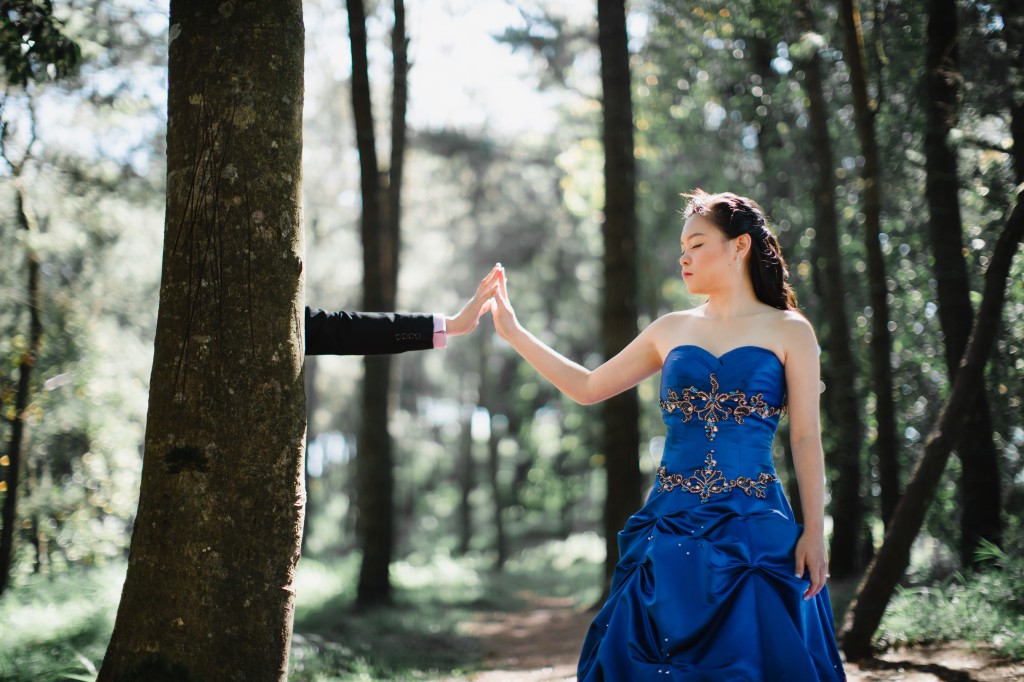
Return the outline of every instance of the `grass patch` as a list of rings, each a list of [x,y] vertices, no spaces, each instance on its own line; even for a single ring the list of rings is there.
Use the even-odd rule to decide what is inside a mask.
[[[4,624],[0,647],[0,680],[51,682],[94,678],[108,643],[126,568],[126,564],[120,563],[86,571],[56,576],[32,576],[22,585],[7,591],[0,602],[0,623]]]
[[[890,603],[876,637],[881,648],[957,640],[963,640],[978,646],[990,647],[998,653],[1015,660],[1024,660],[1024,557],[1011,557],[990,543],[985,543],[984,556],[991,564],[986,571],[957,573],[932,586],[899,587]]]
[[[456,561],[443,554],[414,561],[397,562],[391,567],[395,596],[393,605],[361,612],[353,607],[359,564],[356,555],[329,564],[305,558],[300,561],[297,582],[296,616],[290,663],[290,680],[301,682],[336,682],[390,680],[428,680],[461,673],[479,660],[479,649],[475,640],[459,633],[459,623],[470,616],[470,606],[479,594],[479,578],[468,562]]]
[[[604,542],[594,534],[584,534],[557,541],[549,541],[513,555],[501,573],[492,572],[493,556],[479,553],[456,558],[442,550],[431,554],[417,553],[391,565],[395,605],[363,612],[353,609],[358,563],[357,555],[329,563],[303,558],[298,567],[295,633],[291,659],[291,679],[303,682],[370,682],[378,680],[427,680],[464,676],[479,667],[482,653],[476,640],[463,634],[461,624],[473,620],[480,611],[514,611],[523,607],[528,593],[544,596],[572,597],[577,604],[589,605],[600,596]]]

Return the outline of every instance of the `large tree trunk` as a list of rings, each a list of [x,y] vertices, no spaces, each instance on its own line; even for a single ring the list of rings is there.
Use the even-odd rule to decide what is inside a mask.
[[[630,75],[624,0],[598,0],[598,17],[604,116],[603,137],[605,156],[605,212],[603,229],[605,285],[602,314],[603,357],[610,358],[632,341],[637,332],[637,269],[636,260],[635,169]],[[636,389],[632,389],[604,402],[602,408],[607,480],[607,493],[604,510],[604,528],[607,552],[605,564],[606,578],[610,578],[618,559],[617,534],[628,518],[641,505],[639,460],[639,409]]]
[[[826,351],[822,372],[826,378],[825,409],[830,425],[835,431],[835,447],[832,454],[837,461],[838,476],[833,487],[831,511],[834,530],[830,549],[832,574],[838,578],[854,575],[862,568],[859,553],[863,514],[863,504],[860,496],[862,427],[856,390],[857,370],[851,346],[839,243],[834,191],[835,179],[833,154],[828,128],[828,113],[823,92],[820,56],[815,48],[804,66],[806,91],[809,99],[810,131],[813,150],[812,172],[815,179],[814,208],[817,248],[820,254],[818,267],[823,269],[822,275],[826,327],[823,344]],[[809,36],[817,33],[807,0],[797,0],[796,10],[804,40],[811,45]]]
[[[28,342],[18,363],[18,378],[15,395],[14,417],[11,423],[11,439],[7,451],[9,461],[6,470],[4,501],[0,518],[0,595],[8,588],[13,563],[15,532],[17,525],[17,504],[21,471],[27,466],[23,456],[26,440],[25,429],[30,399],[30,392],[33,370],[40,353],[42,332],[40,313],[40,264],[38,255],[31,245],[31,237],[27,236],[25,240],[26,248],[27,310],[29,318],[29,331]],[[18,177],[16,190],[17,216],[20,228],[28,235],[34,229],[34,222],[25,203],[25,189]],[[20,166],[16,172],[20,175]]]
[[[294,581],[303,516],[303,464],[305,412],[303,385],[303,252],[300,199],[304,41],[301,2],[219,4],[190,0],[171,0],[170,17],[166,223],[161,287],[140,498],[126,578],[111,640],[98,679],[102,682],[173,680],[285,680],[293,616]]]
[[[871,639],[878,626],[894,589],[907,567],[912,543],[920,529],[939,483],[951,450],[969,426],[969,408],[983,389],[983,372],[999,327],[1010,266],[1024,233],[1024,203],[1018,194],[1016,205],[993,249],[986,276],[982,303],[949,397],[925,441],[924,451],[893,516],[882,547],[867,572],[848,611],[841,633],[842,646],[848,660],[856,660],[871,654]]]
[[[937,285],[939,319],[945,339],[945,354],[950,379],[954,380],[967,343],[973,311],[970,301],[970,286],[966,261],[963,254],[963,233],[958,196],[959,186],[956,151],[949,143],[948,134],[958,118],[960,78],[957,44],[958,34],[957,8],[955,0],[929,0],[927,62],[927,95],[925,105],[927,120],[925,139],[926,198],[930,214],[928,223]],[[1000,475],[987,399],[983,389],[968,410],[968,426],[956,448],[962,464],[961,562],[965,564],[973,563],[975,550],[981,537],[1000,545],[1002,534],[1000,484]]]
[[[348,0],[353,69],[352,92],[361,175],[363,209],[361,223],[364,269],[364,309],[370,311],[393,311],[396,304],[399,259],[401,178],[406,135],[405,116],[407,96],[406,78],[408,66],[403,2],[395,1],[395,24],[392,39],[394,62],[394,89],[392,101],[392,130],[390,171],[386,177],[381,175],[377,160],[368,69],[365,7],[362,0]],[[389,571],[395,540],[393,444],[388,431],[393,364],[391,355],[365,357],[362,418],[357,466],[360,544],[363,554],[356,600],[363,607],[386,603],[392,598]]]
[[[868,285],[872,310],[871,333],[872,384],[875,395],[875,416],[877,436],[875,442],[881,492],[881,515],[886,526],[899,500],[899,455],[891,362],[892,339],[888,325],[890,321],[886,269],[880,241],[881,232],[882,179],[875,125],[875,108],[869,100],[866,73],[866,56],[857,0],[842,0],[841,11],[844,21],[846,52],[853,92],[857,131],[864,159],[862,174],[865,223],[864,242],[867,259]]]

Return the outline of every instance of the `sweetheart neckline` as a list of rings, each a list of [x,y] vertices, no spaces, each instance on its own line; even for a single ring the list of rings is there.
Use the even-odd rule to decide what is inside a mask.
[[[736,347],[717,355],[703,347],[695,344],[680,344],[670,349],[665,357],[666,359],[675,351],[685,348],[694,348],[701,351],[721,363],[725,357],[735,352],[746,349],[762,351],[771,355],[784,367],[784,363],[773,350],[762,346],[754,345],[743,345]]]

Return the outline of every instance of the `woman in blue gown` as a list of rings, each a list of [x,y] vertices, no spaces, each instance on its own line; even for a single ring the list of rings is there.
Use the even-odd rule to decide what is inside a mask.
[[[564,394],[585,405],[620,394],[661,369],[660,407],[667,430],[663,459],[647,503],[629,519],[619,536],[620,555],[607,602],[594,620],[584,642],[578,670],[579,681],[829,681],[846,679],[835,639],[827,587],[827,558],[823,531],[824,467],[819,425],[820,370],[814,329],[797,310],[778,243],[757,203],[730,193],[710,195],[698,190],[689,197],[681,239],[681,275],[689,292],[706,296],[706,302],[695,309],[667,314],[651,324],[617,355],[591,371],[563,357],[520,326],[509,300],[504,271],[492,309],[498,333]],[[771,443],[782,413],[788,413],[793,457],[803,510],[803,524],[797,524],[773,465]]]

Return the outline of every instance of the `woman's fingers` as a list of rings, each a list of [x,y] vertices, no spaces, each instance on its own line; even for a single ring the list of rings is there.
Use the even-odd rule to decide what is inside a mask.
[[[804,599],[809,599],[818,594],[825,586],[828,576],[826,565],[816,565],[809,568],[810,578],[810,584],[804,594]]]
[[[503,266],[499,265],[499,282],[501,291],[507,302],[508,299],[507,282],[507,278]]]

